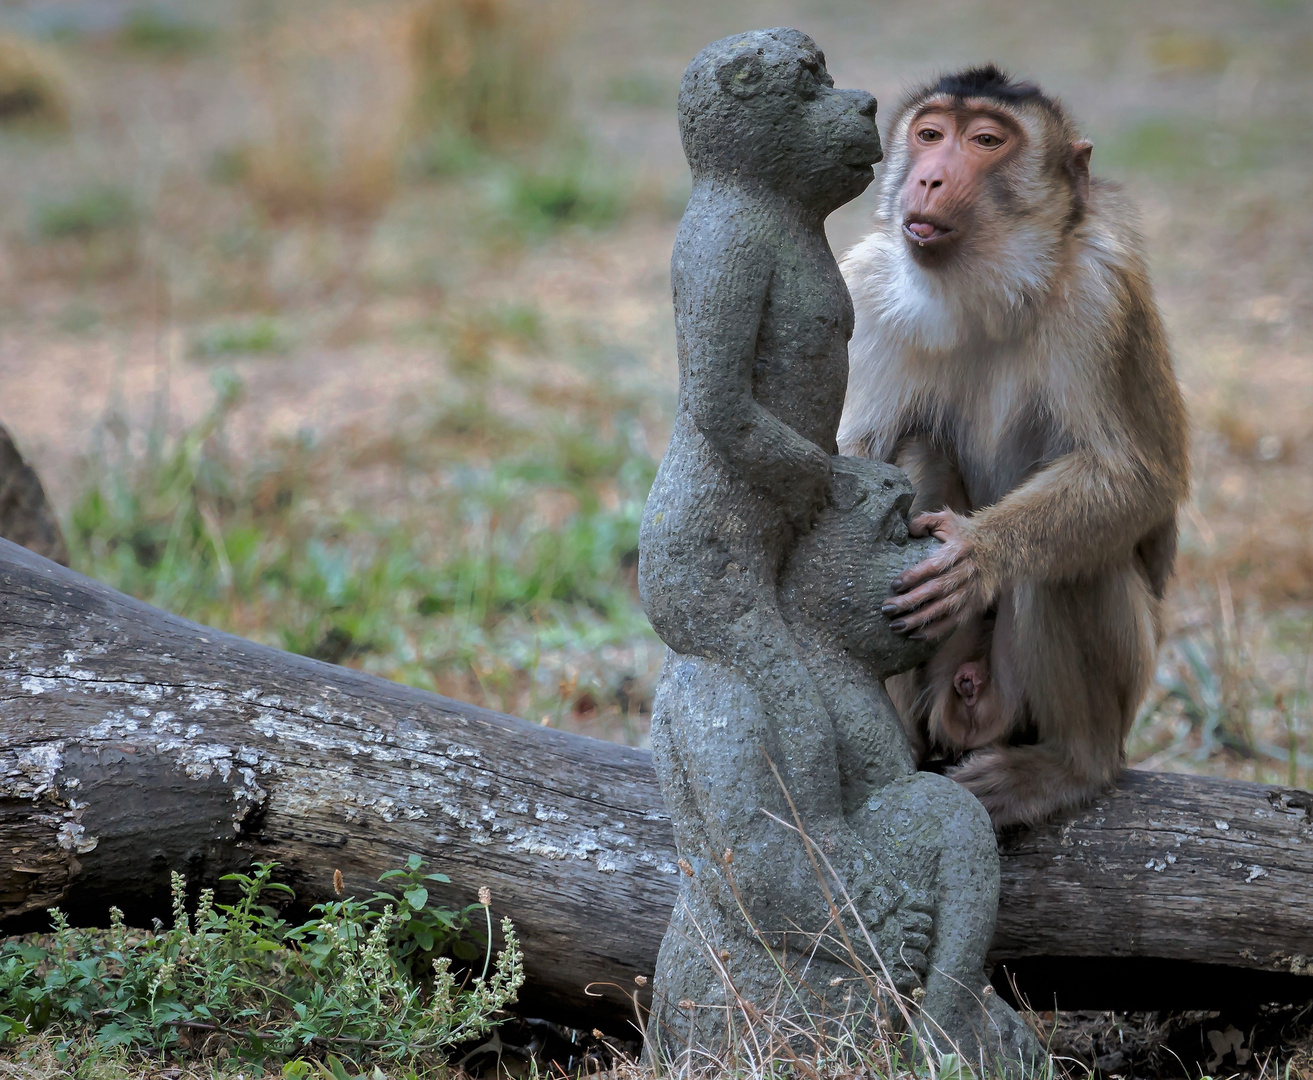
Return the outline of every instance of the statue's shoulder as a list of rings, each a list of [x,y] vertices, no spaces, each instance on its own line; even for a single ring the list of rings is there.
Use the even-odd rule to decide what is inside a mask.
[[[778,230],[767,212],[760,204],[731,191],[719,191],[709,195],[700,195],[695,191],[681,220],[672,255],[672,267],[676,274],[689,275],[718,274],[731,267],[757,268],[769,276],[769,270],[778,255]]]

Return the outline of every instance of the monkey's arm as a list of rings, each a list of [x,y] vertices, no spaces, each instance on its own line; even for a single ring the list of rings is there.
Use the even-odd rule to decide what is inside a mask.
[[[1189,489],[1184,411],[1163,351],[1162,371],[1131,382],[1119,408],[1107,414],[1127,417],[1124,425],[1105,424],[1101,437],[1053,460],[997,502],[967,517],[950,510],[920,515],[912,524],[913,535],[933,534],[945,544],[935,555],[900,576],[882,610],[894,618],[893,629],[934,639],[945,635],[970,617],[985,610],[1006,583],[1023,579],[1058,580],[1077,577],[1129,557],[1143,537],[1170,520]]]
[[[1129,557],[1143,537],[1171,520],[1188,491],[1188,432],[1184,409],[1162,327],[1142,265],[1133,260],[1118,268],[1110,283],[1119,298],[1104,329],[1112,348],[1092,367],[1099,372],[1085,415],[1067,417],[1075,445],[1072,451],[1056,458],[991,506],[983,508],[971,518],[967,530],[986,593],[992,597],[1003,583],[1020,579],[1060,580],[1075,577]]]
[[[686,355],[686,400],[695,424],[710,444],[751,484],[771,494],[798,527],[807,529],[829,495],[830,456],[762,406],[753,395],[753,367],[757,359],[758,334],[773,275],[773,257],[766,243],[755,243],[749,230],[738,227],[716,249],[717,265],[692,265],[677,274],[677,289],[689,297],[687,308],[677,302]]]

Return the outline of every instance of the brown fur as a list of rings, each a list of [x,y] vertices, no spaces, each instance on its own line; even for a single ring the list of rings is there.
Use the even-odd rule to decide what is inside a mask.
[[[1122,763],[1124,741],[1153,672],[1160,631],[1162,598],[1175,550],[1175,514],[1189,484],[1185,411],[1129,209],[1114,187],[1072,175],[1075,128],[1052,99],[1002,100],[985,94],[985,107],[1006,112],[1025,135],[1020,149],[984,183],[958,247],[932,260],[908,248],[898,196],[910,172],[909,127],[919,110],[943,98],[931,89],[912,95],[893,118],[886,142],[889,160],[874,231],[843,260],[858,315],[840,448],[900,463],[918,489],[913,513],[946,509],[972,584],[948,597],[956,628],[933,660],[889,685],[917,751],[961,759],[949,773],[980,797],[997,825],[1036,821],[1086,801],[1112,782]],[[980,689],[969,709],[953,683],[965,675]]]

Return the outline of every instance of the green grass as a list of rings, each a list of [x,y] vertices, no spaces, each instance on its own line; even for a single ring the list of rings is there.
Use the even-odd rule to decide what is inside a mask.
[[[208,27],[191,22],[164,7],[138,7],[128,14],[118,34],[120,47],[137,52],[168,58],[184,57],[207,50],[213,43],[213,31]]]
[[[428,884],[449,879],[425,872],[421,858],[411,855],[405,868],[384,874],[380,882],[395,882],[398,893],[379,891],[365,903],[349,897],[312,906],[310,921],[292,926],[278,912],[292,897],[290,888],[271,880],[276,864],[256,864],[251,873],[226,875],[238,892],[232,903],[217,902],[213,890],[203,890],[193,911],[188,911],[186,882],[173,874],[173,925],[144,932],[128,928],[114,908],[108,930],[73,929],[57,909],[50,909],[54,933],[6,939],[0,946],[0,1045],[51,1032],[66,1046],[92,1037],[94,1050],[179,1059],[218,1058],[265,1068],[283,1066],[284,1076],[312,1076],[316,1059],[427,1068],[445,1063],[448,1049],[494,1028],[498,1011],[513,1002],[523,979],[519,946],[509,919],[501,922],[504,949],[493,959],[491,910],[479,903],[464,912],[447,911],[429,903]],[[471,974],[458,983],[449,953],[458,944],[473,964]],[[480,911],[482,947],[472,947],[468,914]]]
[[[127,229],[135,223],[137,216],[136,204],[130,194],[120,188],[106,185],[93,185],[83,188],[70,196],[38,202],[33,211],[33,229],[39,237],[52,240],[71,238],[86,239],[105,232]]]
[[[1110,137],[1097,142],[1095,150],[1096,169],[1126,170],[1191,179],[1233,180],[1236,174],[1253,174],[1306,161],[1313,147],[1309,132],[1298,123],[1254,122],[1206,122],[1191,118],[1175,116],[1150,118],[1112,133]]]
[[[161,422],[138,439],[121,424],[107,423],[70,516],[69,540],[77,569],[170,611],[312,657],[343,663],[541,721],[574,714],[607,715],[625,724],[643,701],[659,651],[634,594],[634,566],[642,505],[655,470],[638,424],[638,404],[617,393],[563,408],[550,388],[529,386],[528,412],[512,418],[491,406],[488,350],[494,340],[528,341],[540,331],[531,313],[512,310],[447,331],[464,377],[395,431],[364,446],[318,442],[310,435],[269,446],[256,454],[238,453],[227,433],[245,392],[230,372],[215,373],[216,399],[208,414],[189,429],[170,435]],[[346,499],[361,468],[387,475],[383,491]]]
[[[533,166],[510,165],[489,174],[487,187],[493,212],[492,230],[531,241],[565,227],[577,226],[596,229],[614,225],[623,215],[626,208],[624,195],[616,177],[606,177],[584,149],[575,149],[550,162]]]
[[[674,108],[678,88],[675,82],[644,73],[630,73],[616,78],[609,82],[606,88],[606,100],[611,103],[646,108]]]
[[[277,320],[266,316],[240,321],[226,321],[212,325],[198,334],[192,342],[191,351],[194,356],[211,359],[237,355],[270,354],[279,354],[287,352],[291,343],[289,338]]]

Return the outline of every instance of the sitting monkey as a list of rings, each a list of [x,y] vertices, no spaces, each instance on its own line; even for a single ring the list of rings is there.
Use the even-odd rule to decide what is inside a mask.
[[[842,451],[900,464],[917,488],[911,528],[945,542],[931,559],[899,577],[885,606],[895,631],[946,645],[938,657],[889,686],[913,738],[960,760],[949,773],[982,800],[997,826],[1035,822],[1088,801],[1112,783],[1123,762],[1123,745],[1154,671],[1165,589],[1176,549],[1176,511],[1188,491],[1187,419],[1130,207],[1118,189],[1090,176],[1091,147],[1055,98],[988,65],[950,74],[910,94],[892,119],[886,140],[890,155],[871,232],[843,261],[857,316],[850,383],[838,441]]]

